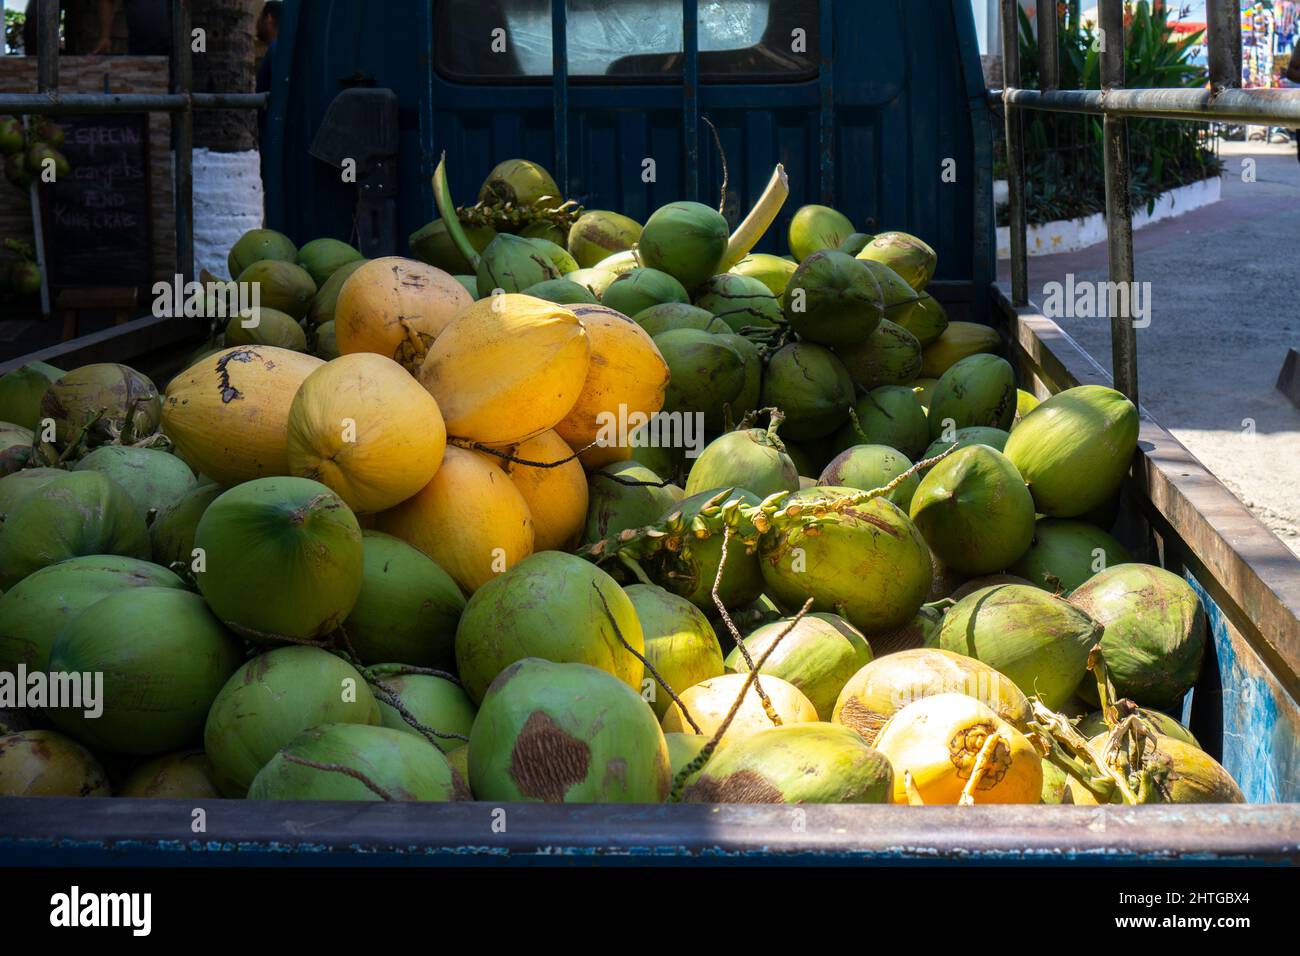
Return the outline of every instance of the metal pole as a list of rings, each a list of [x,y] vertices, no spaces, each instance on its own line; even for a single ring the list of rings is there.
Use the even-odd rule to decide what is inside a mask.
[[[1028,302],[1027,251],[1027,219],[1025,201],[1023,130],[1020,110],[1009,101],[1004,101],[1005,127],[1007,154],[1012,303],[1025,306]],[[1003,54],[1004,87],[1011,89],[1018,88],[1020,84],[1018,25],[1018,0],[1001,0],[1001,31]]]
[[[683,71],[684,93],[684,138],[686,157],[686,193],[688,200],[699,201],[699,82],[698,35],[698,0],[683,0],[683,40],[684,58]]]
[[[1215,122],[1254,123],[1263,125],[1300,126],[1300,97],[1294,90],[1276,89],[1225,89],[1216,94],[1204,89],[1163,89],[1058,90],[1045,92],[1031,89],[1011,89],[989,91],[990,104],[1011,103],[1020,108],[1040,111],[1187,120],[1197,122]]]
[[[1039,56],[1039,89],[1044,90],[1053,90],[1059,88],[1059,74],[1058,12],[1055,0],[1037,3],[1037,33]]]
[[[1216,92],[1224,89],[1240,87],[1242,75],[1241,13],[1239,0],[1207,0],[1207,38],[1209,71],[1212,90]]]
[[[1126,118],[1107,114],[1103,121],[1104,174],[1110,282],[1124,291],[1112,299],[1120,308],[1111,316],[1112,368],[1115,387],[1137,405],[1138,399],[1136,340],[1131,314],[1131,296],[1134,278],[1132,219],[1129,190],[1131,169]],[[1103,91],[1123,87],[1125,78],[1125,42],[1122,0],[1101,0],[1099,8],[1103,47],[1101,51],[1101,78]]]
[[[567,37],[567,0],[552,0],[552,38],[554,134],[555,138],[555,158],[556,180],[563,197],[567,197],[569,191],[568,170],[568,64]]]
[[[186,282],[194,278],[192,153],[193,149],[193,112],[187,109],[171,113],[171,141],[174,163],[174,185],[176,269]],[[173,94],[190,94],[193,86],[191,46],[191,17],[190,0],[172,0],[172,30],[173,42],[171,68],[172,74],[171,89]]]
[[[39,0],[37,11],[38,19],[37,80],[39,94],[57,95],[59,80],[59,57],[60,5],[59,0]],[[44,247],[44,231],[38,177],[34,177],[29,189],[29,199],[32,213],[34,246],[41,277],[41,287],[40,291],[42,315],[48,317],[51,313],[51,294],[49,270]]]
[[[833,207],[835,200],[835,159],[834,60],[834,5],[832,0],[821,0],[818,38],[819,48],[819,82],[820,104],[819,138],[820,152],[820,190],[822,203]]]
[[[49,91],[42,93],[0,93],[0,113],[12,113],[29,115],[65,115],[77,113],[97,113],[177,112],[192,109],[260,109],[269,103],[269,93],[197,93],[190,95],[163,93],[63,93]]]

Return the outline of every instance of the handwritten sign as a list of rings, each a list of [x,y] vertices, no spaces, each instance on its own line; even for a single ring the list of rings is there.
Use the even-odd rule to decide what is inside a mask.
[[[60,176],[49,193],[45,214],[52,282],[57,288],[146,286],[152,282],[151,255],[151,195],[148,156],[148,114],[70,116],[59,121],[66,135],[62,150],[71,167],[70,173]]]

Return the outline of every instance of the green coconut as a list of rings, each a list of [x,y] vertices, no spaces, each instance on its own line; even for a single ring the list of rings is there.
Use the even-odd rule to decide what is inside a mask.
[[[953,434],[958,429],[978,426],[1009,430],[1015,414],[1016,402],[1015,374],[1009,362],[997,356],[980,353],[960,360],[943,373],[930,395],[929,418],[931,439]]]
[[[1131,699],[1146,707],[1168,710],[1176,707],[1200,675],[1207,639],[1206,615],[1197,592],[1177,574],[1151,565],[1130,563],[1115,565],[1091,577],[1071,593],[1069,603],[1106,628],[1100,644],[1109,676],[1119,697]],[[1096,686],[1085,680],[1080,686],[1080,697],[1096,702]]]
[[[1018,729],[1025,730],[1032,717],[1031,707],[1024,693],[1003,674],[974,658],[937,648],[925,648],[904,650],[878,657],[860,670],[846,683],[835,706],[832,721],[858,732],[868,744],[874,743],[881,729],[895,713],[911,703],[927,697],[950,693],[964,694],[980,701]]]
[[[598,304],[598,299],[589,289],[565,278],[542,281],[524,290],[524,294],[562,305],[575,304]]]
[[[559,271],[549,259],[529,240],[502,232],[483,250],[477,270],[477,291],[480,298],[493,294],[495,290],[500,289],[507,293],[517,293],[544,281],[561,277]]]
[[[7,591],[31,573],[69,558],[85,555],[118,555],[146,559],[150,557],[151,547],[144,517],[122,488],[102,473],[87,471],[69,473],[41,484],[20,497],[5,515],[0,542],[0,587]]]
[[[897,315],[891,313],[890,318],[915,336],[923,349],[938,340],[950,323],[945,308],[927,292],[922,292],[914,306],[898,310]]]
[[[762,281],[756,278],[730,273],[710,277],[695,292],[694,303],[725,322],[729,329],[738,333],[749,327],[764,328],[776,328],[782,321],[782,308],[776,297]]]
[[[649,334],[653,337],[672,330],[685,328],[714,333],[725,333],[731,331],[731,327],[707,310],[685,303],[670,302],[652,306],[634,315],[634,320]]]
[[[167,569],[136,558],[107,555],[92,555],[71,558],[34,572],[0,596],[0,671],[15,672],[21,663],[29,672],[48,669],[49,653],[60,631],[89,607],[117,591],[146,587],[185,588],[182,580]]]
[[[211,483],[193,487],[183,496],[164,510],[159,511],[149,528],[153,551],[153,560],[162,566],[170,568],[177,565],[192,569],[195,534],[199,522],[207,508],[225,490]]]
[[[710,738],[706,735],[689,733],[669,732],[664,734],[668,749],[672,778],[675,782],[678,775],[698,757],[708,743]],[[688,786],[699,777],[702,767],[686,778],[683,785]]]
[[[789,528],[779,528],[763,536],[758,550],[765,592],[787,607],[799,608],[810,596],[814,599],[813,610],[835,612],[866,633],[895,629],[913,619],[929,592],[932,572],[930,552],[920,532],[896,505],[880,497],[849,509],[831,512],[817,525],[801,523]],[[861,493],[851,489],[819,487],[795,493],[791,502],[831,501]]]
[[[921,366],[921,345],[912,333],[888,319],[882,319],[873,334],[862,343],[836,348],[837,353],[857,385],[868,391],[886,385],[903,385],[911,382],[918,376]]]
[[[1136,451],[1139,422],[1137,407],[1119,392],[1103,386],[1083,385],[1062,391],[1043,402],[1020,422],[1003,450],[1024,477],[1040,513],[1052,517],[1079,517],[1108,501],[1117,491]]]
[[[732,501],[740,501],[751,506],[761,503],[756,495],[744,489],[712,489],[688,497],[671,505],[661,520],[673,519],[683,529],[678,547],[663,549],[644,564],[653,581],[707,611],[715,610],[713,590],[722,560],[723,533],[718,533],[702,538],[686,531],[702,512]],[[763,591],[763,581],[756,554],[748,554],[743,545],[734,541],[729,545],[718,591],[719,598],[727,609],[743,607],[753,602]]]
[[[30,730],[0,736],[0,797],[107,797],[111,795],[107,774],[91,752],[62,734],[47,730]]]
[[[937,641],[940,648],[979,659],[1010,679],[1029,697],[1037,695],[1045,706],[1055,711],[1065,703],[1086,675],[1088,654],[1102,637],[1102,624],[1072,605],[1033,586],[1012,584],[983,588],[964,597],[946,612]]]
[[[231,488],[208,505],[195,532],[195,547],[203,552],[202,566],[195,574],[201,592],[219,618],[237,633],[259,643],[319,639],[336,629],[353,609],[362,586],[364,558],[361,530],[355,516],[335,493],[321,483],[295,476],[256,479]]]
[[[746,358],[734,345],[711,333],[687,328],[662,333],[653,339],[670,370],[670,375],[662,410],[667,413],[679,412],[686,415],[703,414],[706,431],[717,433],[725,428],[727,407],[735,404],[744,394],[748,379]]]
[[[1036,523],[1032,545],[1020,559],[1008,567],[1009,571],[1026,579],[1048,591],[1073,591],[1094,575],[1112,566],[1131,562],[1132,558],[1123,545],[1105,531],[1081,520],[1043,518]]]
[[[479,190],[478,199],[479,203],[509,205],[517,207],[531,205],[547,200],[555,201],[546,205],[554,207],[561,203],[560,190],[554,179],[544,167],[532,161],[521,159],[512,159],[501,162],[493,168]]]
[[[0,422],[0,476],[11,474],[27,466],[31,459],[35,436],[30,429],[7,422]]]
[[[213,778],[211,764],[202,749],[193,749],[157,757],[136,767],[118,788],[116,795],[120,797],[155,799],[184,799],[195,800],[221,797]]]
[[[428,739],[423,732],[408,721],[398,709],[386,702],[385,694],[391,693],[414,719],[432,732],[433,741],[445,754],[465,744],[477,712],[475,705],[458,683],[433,674],[407,673],[411,668],[398,664],[372,666],[370,672],[380,686],[376,687],[382,725]]]
[[[50,650],[50,672],[103,674],[102,698],[91,708],[84,699],[77,706],[46,710],[57,727],[85,745],[107,752],[147,756],[161,754],[190,744],[199,739],[210,705],[243,658],[243,644],[221,625],[197,594],[169,587],[141,587],[115,591],[81,613],[61,631]]]
[[[1015,418],[1013,424],[1013,429],[1026,416],[1040,404],[1041,400],[1033,394],[1022,389],[1017,389],[1017,409]]]
[[[307,340],[305,331],[298,321],[288,314],[263,305],[247,317],[235,316],[228,321],[225,329],[223,342],[226,347],[258,345],[272,346],[302,352],[307,351]]]
[[[559,663],[528,657],[510,665],[491,683],[470,736],[469,764],[472,790],[479,800],[496,801],[600,803],[658,803],[668,797],[671,781],[667,742],[652,710],[637,692],[603,670],[578,663]]]
[[[588,289],[598,300],[611,283],[618,277],[618,273],[602,268],[591,267],[578,270],[567,275],[565,279]]]
[[[474,701],[482,701],[490,682],[508,666],[527,657],[540,657],[554,661],[583,663],[603,669],[640,692],[643,670],[644,636],[632,603],[613,578],[590,562],[564,552],[546,551],[531,555],[476,590],[460,618],[455,641],[457,671],[467,692]]]
[[[672,703],[671,697],[653,676],[655,672],[677,693],[702,681],[725,673],[722,650],[714,629],[702,612],[691,602],[658,586],[635,584],[624,589],[635,609],[645,638],[645,656],[649,666],[643,679],[643,693],[660,721]]]
[[[396,537],[370,530],[363,532],[363,571],[360,592],[342,627],[362,664],[396,661],[420,667],[447,669],[453,667],[456,625],[467,601],[452,578],[427,555]]]
[[[568,261],[572,261],[572,257],[565,247],[567,242],[567,230],[548,220],[540,219],[529,223],[517,232],[520,236],[531,239],[545,239],[548,244],[560,247]],[[571,269],[578,268],[575,262]]]
[[[958,429],[948,438],[941,436],[930,444],[919,457],[923,460],[936,457],[952,446],[962,449],[974,445],[985,445],[997,451],[1002,452],[1009,437],[1009,433],[1001,429],[982,426],[981,425]]]
[[[96,471],[109,477],[125,491],[142,514],[151,522],[155,515],[172,507],[197,486],[195,476],[187,464],[170,453],[155,449],[120,446],[103,446],[91,452],[75,466],[74,471]]]
[[[764,407],[776,407],[785,414],[784,433],[796,442],[827,437],[846,422],[854,399],[853,381],[843,363],[828,348],[809,342],[796,342],[785,345],[770,356],[762,384],[761,403]]]
[[[282,233],[268,229],[255,229],[244,233],[231,249],[228,255],[228,269],[231,277],[237,277],[256,262],[264,260],[286,261],[291,263],[297,258],[298,250],[292,241]]]
[[[1146,708],[1137,708],[1135,716],[1150,732],[1173,738],[1201,749],[1203,749],[1190,730],[1172,717],[1160,711]],[[1108,734],[1110,730],[1101,711],[1097,710],[1088,713],[1077,721],[1076,728],[1080,734],[1089,739],[1102,734]]]
[[[638,464],[663,477],[663,489],[668,492],[668,499],[679,500],[684,494],[679,486],[684,483],[684,464],[686,460],[686,448],[671,435],[666,438],[662,436],[657,437],[648,423],[632,432],[631,462]],[[697,454],[701,451],[705,439],[703,434],[698,434],[690,448]],[[592,472],[588,475],[589,486],[596,472]]]
[[[765,373],[765,361],[762,353],[757,345],[745,336],[728,331],[717,335],[719,339],[731,345],[743,357],[745,373],[744,384],[739,394],[729,404],[728,411],[731,422],[736,425],[746,414],[759,408],[762,397],[762,385]]]
[[[316,346],[312,353],[325,361],[330,361],[341,356],[337,343],[335,324],[332,320],[319,326],[316,331]]]
[[[331,238],[322,238],[310,241],[299,249],[295,260],[296,264],[308,272],[318,289],[340,268],[352,262],[358,262],[363,259],[362,254],[350,244]]]
[[[909,515],[925,537],[932,552],[948,567],[963,574],[978,575],[1002,570],[1023,556],[1033,540],[1035,517],[1033,500],[1014,466],[999,452],[978,443],[954,452],[927,472],[911,500]]]
[[[470,273],[474,271],[471,265],[451,239],[444,222],[440,219],[435,219],[409,236],[408,241],[411,253],[417,259],[454,275]],[[498,235],[497,231],[489,226],[478,226],[461,223],[461,228],[474,249],[481,254]]]
[[[725,487],[742,487],[763,499],[779,491],[798,491],[799,485],[797,469],[774,430],[758,428],[727,432],[710,443],[692,465],[685,488],[686,495],[694,495],[700,492]]]
[[[813,613],[802,618],[780,641],[760,669],[760,674],[770,674],[787,681],[802,691],[814,705],[821,720],[829,721],[842,688],[853,675],[872,660],[872,650],[862,633],[838,615],[829,613]],[[786,632],[792,619],[783,619],[762,626],[743,639],[752,660],[756,662],[766,653],[778,636]],[[739,645],[726,657],[726,667],[729,672],[746,673],[750,668]]]
[[[799,723],[762,729],[720,748],[694,781],[682,791],[684,802],[823,804],[890,803],[893,789],[893,771],[887,758],[867,745],[859,735],[845,727],[826,723]]]
[[[860,257],[856,259],[871,271],[881,288],[885,309],[885,317],[899,325],[903,325],[912,312],[920,307],[921,295],[908,284],[904,279],[885,264]]]
[[[656,472],[636,461],[625,461],[607,465],[591,473],[588,478],[589,488],[587,517],[582,542],[588,544],[615,536],[626,529],[643,527],[653,523],[676,502]]]
[[[273,649],[248,661],[232,675],[211,705],[204,730],[204,748],[212,764],[214,780],[225,797],[242,797],[258,771],[283,747],[304,730],[323,724],[346,723],[379,725],[379,708],[363,676],[345,660],[317,647],[291,646]]]
[[[838,250],[847,238],[855,233],[852,222],[840,212],[830,207],[810,204],[800,207],[791,218],[787,233],[788,245],[791,255],[801,262],[814,253],[825,250]]]
[[[602,304],[628,316],[633,316],[653,306],[671,302],[687,304],[691,299],[685,288],[672,276],[658,270],[646,268],[637,268],[619,275],[605,290],[601,298]]]
[[[320,286],[308,312],[308,319],[318,327],[334,321],[338,295],[343,285],[354,272],[370,260],[358,259],[339,266]]]
[[[1048,760],[1042,761],[1043,781],[1042,793],[1040,802],[1044,804],[1053,805],[1072,803],[1069,784],[1070,776],[1065,771]]]
[[[903,453],[886,445],[855,445],[838,454],[820,474],[817,484],[821,486],[842,487],[869,491],[884,487],[910,469],[912,464]],[[918,475],[912,474],[885,497],[905,511],[909,508],[914,494],[920,482]]]
[[[117,440],[136,441],[157,432],[161,415],[161,401],[156,387],[147,377],[124,365],[104,363],[80,367],[61,376],[46,391],[40,402],[40,418],[54,421],[57,446],[64,448],[84,433],[84,440],[89,447]]]
[[[285,313],[297,320],[305,317],[318,290],[309,273],[301,267],[291,262],[275,260],[262,260],[252,264],[237,276],[239,284],[254,284],[258,285],[258,307],[273,309]]]
[[[633,249],[641,237],[642,229],[641,224],[628,217],[615,212],[591,209],[578,218],[570,228],[567,244],[568,250],[582,268],[589,269],[612,254]]]
[[[1157,802],[1176,804],[1222,804],[1247,802],[1239,786],[1225,768],[1197,746],[1172,737],[1158,735],[1144,745],[1140,768],[1149,775]],[[1096,804],[1098,799],[1073,777],[1069,783],[1074,803]],[[1101,734],[1089,741],[1089,747],[1099,760],[1104,760],[1108,734]],[[1109,802],[1121,804],[1122,798],[1117,789]],[[1130,781],[1135,779],[1131,772]]]
[[[751,253],[743,258],[729,271],[734,274],[758,279],[778,300],[782,299],[787,286],[798,265],[786,259],[769,254]]]
[[[639,238],[637,253],[643,265],[673,275],[688,291],[693,290],[717,273],[725,255],[729,238],[729,229],[726,219],[716,210],[697,202],[679,201],[660,207],[648,219]]]
[[[884,293],[870,269],[852,257],[836,251],[821,251],[803,260],[789,280],[783,299],[784,317],[801,338],[828,346],[839,347],[860,344],[869,338],[884,316]]]
[[[448,762],[466,784],[466,791],[470,790],[468,783],[469,779],[468,757],[469,751],[468,744],[464,743],[444,754]],[[472,793],[468,799],[472,799]]]
[[[51,384],[65,373],[61,370],[42,362],[31,362],[0,377],[0,421],[10,422],[34,431],[38,428],[41,419],[40,406],[41,399]]]
[[[903,232],[888,232],[878,234],[858,253],[858,258],[874,260],[887,266],[899,275],[918,292],[924,291],[934,273],[937,262],[937,255],[931,247],[919,238]]]
[[[848,235],[839,245],[838,251],[845,253],[852,256],[857,256],[875,236],[875,235],[857,232]]]
[[[833,446],[834,454],[859,444],[877,444],[896,448],[914,461],[919,460],[929,441],[929,426],[925,410],[911,389],[905,386],[881,386],[860,397],[854,406],[851,419],[834,434]]]
[[[464,784],[439,751],[425,740],[389,728],[349,723],[335,723],[309,728],[291,740],[261,768],[248,786],[248,800],[412,801],[448,802],[469,797]]]
[[[519,234],[533,245],[544,257],[550,261],[555,270],[561,277],[578,270],[580,266],[563,245],[547,237],[535,234],[541,224],[535,222]],[[548,231],[554,227],[545,224],[544,228]]]
[[[927,647],[935,643],[944,612],[928,604],[923,605],[911,622],[892,630],[873,633],[870,637],[869,642],[874,655],[878,657],[903,651]]]

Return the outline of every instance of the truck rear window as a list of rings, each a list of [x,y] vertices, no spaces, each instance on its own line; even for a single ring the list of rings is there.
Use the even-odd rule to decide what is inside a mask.
[[[817,76],[818,0],[699,0],[699,60],[701,77],[718,81],[797,81]],[[552,71],[552,0],[446,0],[435,4],[434,60],[440,74],[457,81],[549,81]],[[567,33],[570,78],[584,82],[680,82],[683,66],[682,0],[568,0]]]

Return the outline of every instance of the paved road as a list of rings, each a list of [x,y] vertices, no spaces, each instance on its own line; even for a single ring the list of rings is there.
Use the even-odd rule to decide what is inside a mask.
[[[1147,409],[1296,553],[1300,556],[1300,411],[1273,388],[1288,347],[1300,348],[1300,167],[1294,147],[1225,142],[1221,151],[1225,166],[1221,202],[1135,232],[1136,279],[1150,284],[1151,324],[1136,331],[1141,399]],[[1106,280],[1106,250],[1103,244],[1082,251],[1029,259],[1030,298],[1042,304],[1046,282],[1064,282],[1068,273],[1078,282]],[[1061,317],[1056,320],[1108,369],[1110,365],[1109,320]],[[1254,160],[1254,182],[1243,180],[1245,160]],[[1006,279],[1009,266],[1003,261],[999,270]]]

